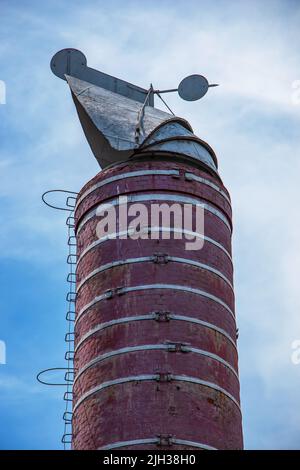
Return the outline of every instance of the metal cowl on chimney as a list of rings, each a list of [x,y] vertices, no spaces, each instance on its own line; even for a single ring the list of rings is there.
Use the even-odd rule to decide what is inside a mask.
[[[59,52],[51,62],[60,70],[57,74],[68,81],[80,120],[93,152],[103,169],[83,187],[77,198],[75,213],[75,227],[77,244],[76,301],[72,436],[72,449],[163,449],[243,449],[239,387],[231,248],[232,218],[230,197],[218,174],[216,156],[208,144],[196,137],[187,121],[153,108],[153,88],[145,90],[129,85],[131,96],[127,95],[126,82],[121,81],[112,89],[111,77],[88,68],[80,52],[71,49]],[[99,219],[97,208],[103,204],[120,207],[120,195],[125,200],[128,213],[134,204],[142,204],[150,213],[152,204],[202,205],[205,222],[202,249],[186,251],[186,239],[177,237],[173,226],[143,227],[144,237],[134,239],[118,228],[113,236],[99,237],[97,226]]]

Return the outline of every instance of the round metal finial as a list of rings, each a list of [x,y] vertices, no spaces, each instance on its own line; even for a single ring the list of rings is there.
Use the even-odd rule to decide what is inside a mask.
[[[61,79],[65,80],[65,74],[70,75],[76,75],[87,66],[87,61],[85,55],[81,51],[71,48],[67,48],[69,49],[64,49],[56,53],[52,58],[50,64],[51,69],[53,73]]]
[[[182,80],[179,85],[178,89],[178,93],[181,98],[188,101],[194,101],[199,99],[203,97],[207,92],[209,87],[209,83],[205,77],[201,75],[194,74],[187,77]]]

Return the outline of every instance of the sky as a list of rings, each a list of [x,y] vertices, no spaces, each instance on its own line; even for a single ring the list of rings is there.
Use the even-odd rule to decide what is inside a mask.
[[[74,47],[84,52],[90,66],[146,88],[152,83],[155,88],[175,88],[185,75],[197,73],[205,75],[211,83],[220,83],[198,102],[184,102],[176,94],[168,95],[168,103],[176,114],[187,119],[197,135],[213,147],[218,157],[220,173],[232,196],[234,216],[234,249],[236,308],[239,331],[239,360],[245,448],[250,449],[300,449],[300,365],[292,362],[292,343],[300,338],[300,220],[299,216],[300,186],[300,101],[296,95],[300,73],[300,2],[291,0],[239,1],[228,0],[124,1],[69,1],[0,0],[0,79],[6,88],[6,104],[0,104],[0,203],[1,219],[0,242],[0,340],[6,343],[6,364],[0,364],[0,449],[60,449],[63,430],[63,389],[39,385],[34,377],[42,369],[64,365],[67,234],[63,213],[51,210],[41,202],[41,194],[48,189],[64,189],[76,191],[100,170],[83,134],[66,84],[51,73],[49,63],[54,53],[63,48]]]

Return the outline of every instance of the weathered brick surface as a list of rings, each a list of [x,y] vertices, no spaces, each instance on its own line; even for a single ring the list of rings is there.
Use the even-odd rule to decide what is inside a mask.
[[[237,370],[237,351],[233,344],[224,335],[209,328],[199,325],[175,320],[167,322],[163,325],[155,320],[140,320],[117,325],[97,332],[87,338],[84,342],[80,343],[75,355],[76,367],[79,370],[96,357],[111,351],[111,345],[113,344],[115,350],[127,347],[131,347],[141,345],[146,345],[165,344],[167,341],[180,343],[181,342],[217,355],[226,361]]]
[[[146,314],[158,310],[164,311],[167,310],[173,313],[194,317],[213,324],[223,329],[234,339],[236,329],[234,320],[230,313],[221,305],[211,300],[201,296],[182,291],[174,291],[167,289],[156,289],[136,292],[129,292],[121,296],[117,295],[110,299],[105,299],[91,307],[79,318],[76,324],[76,332],[80,336],[87,332],[90,328],[101,322],[105,322],[125,316],[140,315]]]
[[[80,281],[96,268],[116,260],[123,259],[133,258],[141,256],[151,256],[155,253],[165,253],[171,256],[185,258],[208,265],[215,269],[219,270],[233,284],[233,270],[232,263],[226,254],[218,247],[205,241],[202,249],[188,252],[185,249],[185,244],[184,240],[175,240],[171,243],[172,240],[139,240],[138,244],[135,240],[130,239],[124,240],[118,240],[108,240],[104,243],[99,244],[89,251],[79,260],[77,268],[78,282]]]
[[[235,345],[236,335],[235,319],[224,305],[201,295],[184,291],[158,288],[127,292],[121,295],[114,289],[155,284],[169,284],[198,289],[216,297],[234,312],[234,293],[229,284],[233,282],[233,270],[231,258],[219,247],[206,241],[201,250],[189,251],[185,249],[186,240],[164,239],[150,240],[108,240],[99,244],[80,257],[77,267],[77,289],[75,335],[75,357],[76,379],[74,385],[73,449],[93,449],[116,442],[153,438],[160,434],[197,442],[221,449],[242,449],[241,415],[237,404],[225,394],[208,386],[177,381],[159,382],[153,380],[118,383],[94,393],[77,406],[83,394],[106,382],[127,377],[163,373],[200,379],[226,390],[239,403],[239,381],[233,370],[238,371],[238,359]],[[220,180],[187,164],[164,161],[135,161],[115,166],[101,172],[83,187],[78,198],[94,185],[110,177],[133,171],[165,169],[180,171],[179,178],[163,175],[124,178],[101,187],[87,196],[76,207],[78,256],[97,239],[96,230],[98,217],[92,217],[77,231],[89,211],[119,195],[161,193],[182,195],[200,198],[221,212],[231,225],[231,206],[219,191],[202,183],[186,181],[184,172],[190,172],[212,182],[228,195]],[[96,269],[108,263],[142,257],[152,257],[157,252],[173,257],[185,258],[205,264],[219,271],[228,279],[229,283],[216,274],[199,267],[172,261],[156,263],[152,260],[112,267],[91,277],[81,285],[79,284]],[[155,311],[187,316],[206,322],[224,330],[225,335],[207,326],[174,319],[160,322],[154,319],[138,320],[112,325],[93,334],[82,342],[82,338],[94,328],[106,322],[149,314]],[[231,254],[231,230],[220,218],[205,210],[205,235],[219,243]],[[127,347],[165,344],[169,342],[182,343],[217,356],[213,358],[193,352],[169,351],[156,349],[125,352],[99,360],[99,356]],[[112,296],[96,303],[79,316],[79,312],[97,296],[104,294],[108,290],[112,290]],[[127,449],[169,449],[166,443],[160,447],[155,444],[125,447]],[[188,446],[173,444],[172,449],[188,449]],[[85,370],[80,370],[96,358],[96,362]]]
[[[221,193],[210,187],[198,181],[190,180],[188,187],[183,186],[184,178],[176,178],[172,175],[146,175],[144,176],[132,176],[119,180],[108,183],[94,190],[85,196],[83,200],[79,202],[77,212],[77,219],[80,220],[83,215],[91,208],[99,204],[99,200],[107,201],[106,200],[116,196],[128,195],[134,192],[136,193],[143,192],[146,187],[148,192],[158,192],[173,191],[180,195],[182,193],[186,196],[197,197],[212,204],[224,213],[230,219],[232,215],[231,207],[227,199]],[[128,183],[129,179],[133,187],[129,187]]]
[[[233,402],[219,392],[203,386],[174,381],[169,383],[141,382],[128,383],[106,389],[90,398],[79,407],[74,419],[74,447],[88,449],[98,448],[110,442],[127,441],[136,438],[147,438],[162,434],[170,434],[178,438],[209,444],[218,449],[240,449],[242,442],[241,427],[233,424],[241,421],[240,411]],[[93,428],[89,431],[88,423]],[[177,450],[177,445],[171,447]]]
[[[184,176],[185,172],[192,173],[211,182],[225,192],[230,200],[230,195],[222,183],[203,171],[193,168],[188,165],[168,162],[147,162],[147,170],[179,170],[179,179],[171,175],[148,175],[133,177],[109,183],[103,186],[89,194],[78,204],[76,213],[77,221],[93,206],[99,204],[99,200],[104,200],[111,197],[137,191],[143,191],[146,187],[148,191],[170,190],[179,193],[183,192],[187,195],[193,195],[204,199],[215,205],[222,210],[231,218],[232,212],[229,202],[216,190],[199,182],[186,180]],[[145,162],[133,162],[130,164],[116,166],[101,172],[97,175],[82,188],[78,196],[78,200],[90,189],[98,183],[121,173],[128,173],[145,169]]]
[[[205,209],[204,212],[204,236],[214,240],[220,244],[231,254],[231,231],[225,223],[219,217]],[[100,218],[95,215],[86,219],[86,222],[83,218],[78,230],[77,229],[78,249],[78,255],[80,256],[83,249],[93,242],[98,240],[97,231],[97,225],[100,220]],[[150,213],[150,202],[144,200],[143,203],[147,208],[149,215]],[[172,232],[168,237],[177,241]],[[194,210],[193,213],[193,225],[195,229],[195,223]],[[154,203],[160,204],[162,202],[153,200]],[[128,208],[132,205],[128,202]],[[185,242],[189,241],[184,237]],[[179,205],[183,208],[183,203]],[[172,201],[168,203],[171,205]],[[143,194],[147,194],[145,191]],[[152,236],[153,240],[154,236]]]
[[[158,351],[154,350],[147,350],[133,352],[113,357],[100,362],[86,370],[75,382],[74,387],[74,395],[77,397],[98,385],[100,380],[105,376],[105,381],[114,380],[120,377],[143,375],[146,369],[150,375],[159,372],[170,372],[175,371],[179,375],[186,375],[214,383],[225,389],[230,393],[238,400],[239,396],[239,388],[238,379],[228,367],[219,362],[214,359],[192,353]]]
[[[165,283],[175,285],[179,285],[199,289],[210,294],[218,297],[224,302],[233,310],[234,308],[234,298],[233,291],[227,282],[217,275],[197,267],[185,264],[172,262],[165,264],[158,264],[151,262],[135,263],[114,267],[109,270],[99,273],[90,278],[83,284],[78,293],[77,300],[77,307],[79,312],[87,303],[92,301],[97,296],[111,288],[111,281],[112,275],[116,287],[126,287],[153,284],[161,284]]]
[[[210,328],[197,324],[175,320],[170,320],[166,322],[160,322],[152,320],[146,320],[132,321],[127,323],[117,324],[112,327],[101,330],[88,337],[85,341],[81,343],[76,353],[76,358],[78,362],[77,367],[81,368],[97,355],[106,353],[111,351],[111,345],[114,344],[114,349],[118,349],[126,347],[147,344],[162,344],[167,341],[178,342],[182,342],[218,355],[228,362],[237,369],[237,351],[234,345],[226,336]],[[79,344],[78,337],[76,342],[75,347]]]

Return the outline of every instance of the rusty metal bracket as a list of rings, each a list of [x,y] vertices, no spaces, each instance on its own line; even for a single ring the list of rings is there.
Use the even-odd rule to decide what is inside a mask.
[[[160,372],[157,374],[156,381],[159,382],[171,382],[172,380],[172,375],[168,372]]]
[[[154,253],[152,259],[154,263],[161,264],[167,264],[169,260],[169,255],[165,253]]]
[[[114,294],[114,289],[110,289],[110,290],[105,291],[105,296],[107,300],[108,298],[108,300],[112,298],[113,298]]]
[[[107,290],[104,294],[106,299],[111,299],[115,296],[118,295],[122,295],[126,293],[123,291],[124,287],[118,287],[116,288]]]
[[[188,345],[191,343],[184,343],[178,342],[166,341],[166,343],[168,346],[168,351],[173,352],[181,352],[186,353],[190,352]]]
[[[186,173],[185,175],[186,171],[185,170],[180,168],[181,169],[176,169],[178,173],[177,174],[173,174],[171,175],[172,177],[173,178],[185,181],[185,180],[187,181],[191,181],[191,179],[186,178]]]
[[[160,322],[169,322],[171,318],[170,319],[171,312],[169,311],[154,311],[153,313],[155,317],[154,316],[155,321]]]
[[[157,435],[158,440],[157,445],[158,446],[171,446],[173,444],[172,439],[173,436],[170,434],[161,434]]]
[[[194,180],[194,179],[190,173],[184,171],[184,179],[189,182],[193,182]]]
[[[177,169],[173,168],[175,169],[173,170],[178,172],[175,174],[171,174],[172,178],[177,179],[183,180],[184,178],[185,169],[184,171],[182,168]]]

